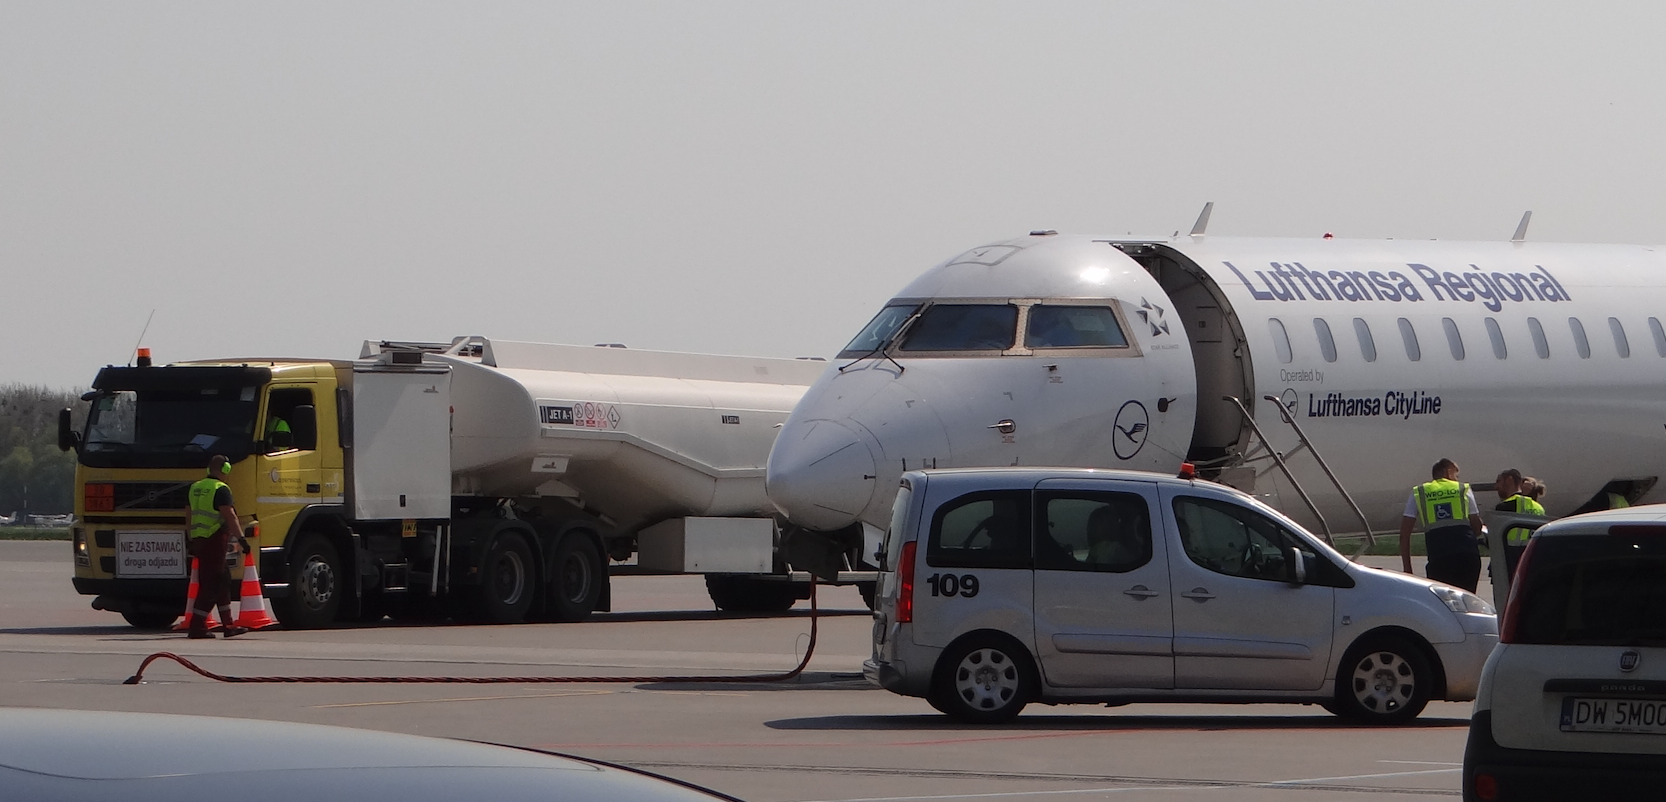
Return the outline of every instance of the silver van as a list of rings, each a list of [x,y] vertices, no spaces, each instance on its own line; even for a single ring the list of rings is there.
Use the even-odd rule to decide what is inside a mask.
[[[883,546],[868,679],[896,693],[925,698],[938,710],[971,723],[1009,721],[1029,703],[1124,703],[1142,701],[1311,702],[1358,721],[1389,724],[1410,721],[1430,699],[1472,700],[1482,666],[1498,639],[1495,610],[1479,597],[1431,581],[1353,564],[1285,517],[1242,492],[1210,482],[1145,473],[1078,469],[1007,468],[908,472],[904,475]]]

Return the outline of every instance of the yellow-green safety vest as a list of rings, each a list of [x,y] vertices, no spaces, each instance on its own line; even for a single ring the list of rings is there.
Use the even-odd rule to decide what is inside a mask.
[[[1523,514],[1546,515],[1543,507],[1537,501],[1522,495],[1518,494],[1505,499],[1506,503],[1514,503],[1513,512]],[[1531,535],[1533,530],[1518,525],[1505,530],[1505,539],[1508,546],[1525,546]]]
[[[191,539],[211,537],[223,524],[223,517],[214,505],[214,499],[220,489],[229,487],[226,483],[211,477],[206,477],[192,484],[187,492],[190,511],[188,526],[188,534]]]
[[[274,417],[269,422],[267,429],[267,435],[269,438],[272,434],[280,432],[285,433],[291,433],[291,428],[283,418],[279,417]]]
[[[1609,509],[1616,509],[1629,508],[1629,503],[1624,496],[1614,493],[1607,493],[1609,505]]]
[[[1421,521],[1427,530],[1462,524],[1467,525],[1469,514],[1467,503],[1469,485],[1446,479],[1437,479],[1417,486],[1416,490]]]

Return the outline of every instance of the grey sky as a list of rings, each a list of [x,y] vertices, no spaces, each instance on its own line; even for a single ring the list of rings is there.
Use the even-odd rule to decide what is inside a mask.
[[[1479,239],[1507,239],[1524,209],[1534,209],[1533,240],[1666,242],[1666,74],[1658,41],[1663,7],[1634,3],[624,3],[0,3],[0,381],[85,385],[99,365],[124,361],[152,307],[158,311],[146,341],[162,360],[239,355],[355,356],[363,338],[446,339],[458,333],[565,343],[624,342],[633,347],[789,356],[835,352],[893,292],[936,261],[976,244],[1042,227],[1075,232],[1164,234],[1189,227],[1204,200],[1217,201],[1211,234]]]

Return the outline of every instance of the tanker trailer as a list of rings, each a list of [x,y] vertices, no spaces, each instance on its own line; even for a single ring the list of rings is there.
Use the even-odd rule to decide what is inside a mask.
[[[184,491],[216,452],[233,459],[230,483],[248,535],[259,549],[259,576],[281,622],[302,629],[345,619],[469,617],[481,621],[578,620],[611,606],[609,568],[616,571],[704,574],[716,605],[729,610],[780,610],[807,594],[807,565],[827,580],[871,587],[868,537],[853,529],[840,554],[788,559],[776,512],[764,494],[764,464],[776,431],[825,363],[818,360],[769,359],[509,342],[462,336],[448,343],[366,342],[358,360],[241,359],[102,369],[93,383],[92,408],[82,432],[60,419],[60,444],[78,455],[74,585],[99,608],[119,612],[137,627],[166,627],[183,607],[186,577],[183,555]]]

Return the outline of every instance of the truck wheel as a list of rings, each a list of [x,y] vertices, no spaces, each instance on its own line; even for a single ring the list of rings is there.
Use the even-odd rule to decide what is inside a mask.
[[[721,610],[729,612],[757,612],[770,613],[787,611],[798,601],[800,591],[792,583],[765,581],[747,576],[707,574],[705,579],[708,593],[715,605]]]
[[[961,721],[977,724],[996,724],[1011,721],[1035,695],[1039,687],[1037,676],[1024,649],[1012,639],[993,634],[983,634],[969,637],[951,646],[940,658],[929,692],[932,706]]]
[[[481,567],[482,581],[476,592],[476,605],[480,618],[488,623],[506,624],[523,622],[534,598],[536,580],[531,549],[521,535],[513,531],[500,534],[493,542]]]
[[[1434,673],[1422,650],[1402,636],[1372,636],[1354,645],[1343,658],[1336,682],[1336,697],[1332,711],[1345,718],[1362,723],[1388,725],[1407,723],[1420,714],[1431,697]]]
[[[324,536],[313,533],[302,535],[291,553],[289,561],[289,594],[284,598],[274,600],[274,609],[280,622],[289,629],[313,629],[327,626],[335,620],[341,601],[345,577],[337,550]]]
[[[565,536],[557,545],[551,562],[550,583],[547,600],[551,620],[563,622],[576,622],[588,618],[599,603],[603,583],[607,581],[605,565],[598,550],[589,537],[576,533]]]
[[[136,611],[125,611],[120,614],[133,627],[143,630],[167,630],[179,616],[172,614],[151,609],[143,609]]]

